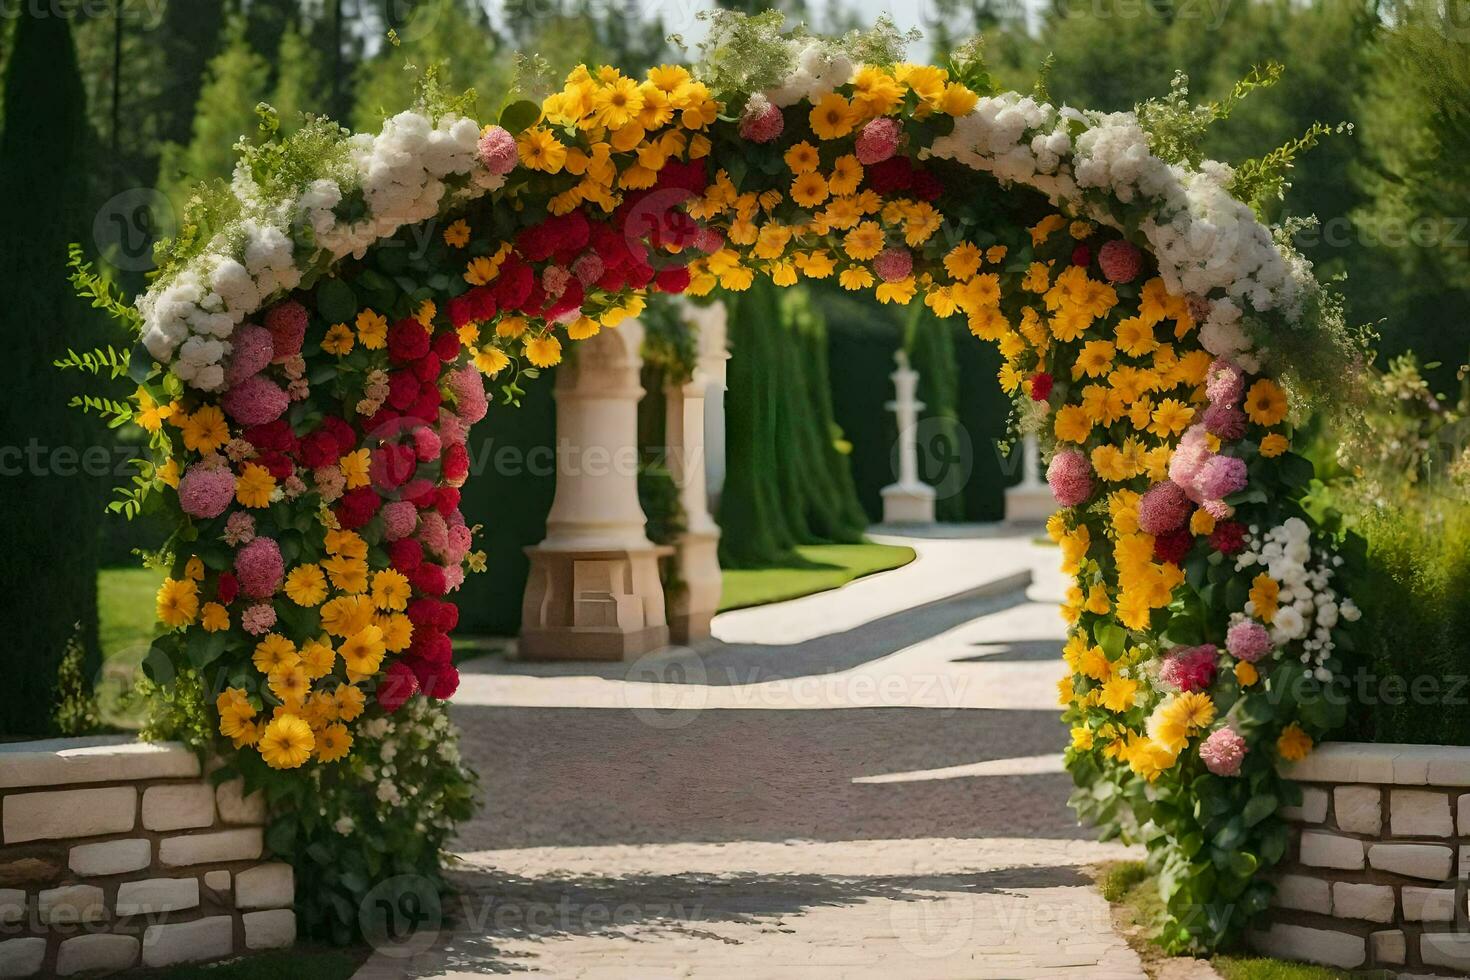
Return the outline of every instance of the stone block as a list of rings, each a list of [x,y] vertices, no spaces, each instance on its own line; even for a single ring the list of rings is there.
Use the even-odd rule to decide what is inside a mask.
[[[1470,794],[1461,794],[1458,799],[1458,829],[1461,837],[1470,837]]]
[[[1395,789],[1390,792],[1390,832],[1396,837],[1424,836],[1446,838],[1454,834],[1454,824],[1451,814],[1449,796],[1443,792],[1433,791]]]
[[[1276,890],[1273,900],[1274,905],[1284,908],[1325,913],[1331,909],[1330,883],[1325,880],[1308,876],[1284,874],[1276,878]]]
[[[1450,877],[1453,868],[1454,854],[1450,847],[1441,845],[1405,843],[1379,843],[1368,846],[1368,862],[1373,869],[1425,880],[1442,881]]]
[[[263,849],[263,831],[259,828],[242,828],[228,831],[164,838],[159,844],[159,862],[165,866],[176,867],[208,863],[219,863],[240,860],[254,860],[261,856]]]
[[[296,935],[296,924],[295,913],[290,909],[274,909],[246,913],[241,917],[244,927],[246,948],[251,950],[272,949],[288,947],[294,943]]]
[[[7,889],[0,889],[0,924],[8,924],[21,921],[25,918],[26,904],[26,893],[24,889]]]
[[[1404,933],[1399,930],[1385,930],[1372,933],[1370,937],[1370,946],[1373,965],[1403,965],[1406,959],[1406,941]]]
[[[205,873],[203,879],[205,887],[217,893],[225,893],[229,891],[231,883],[231,872],[224,870],[214,870]]]
[[[41,921],[49,925],[73,925],[84,922],[104,921],[108,916],[102,889],[92,885],[67,885],[40,891],[38,899],[38,912]]]
[[[1383,923],[1393,923],[1396,904],[1395,895],[1392,886],[1343,882],[1336,882],[1333,886],[1332,914],[1339,918],[1358,919]]]
[[[152,845],[148,839],[126,839],[74,846],[69,850],[68,866],[73,873],[87,877],[115,875],[144,869],[151,863]]]
[[[238,873],[235,877],[235,897],[236,907],[242,909],[269,909],[289,907],[294,903],[294,877],[292,868],[288,863],[274,862],[253,867]]]
[[[1363,965],[1367,957],[1367,943],[1365,938],[1337,931],[1276,923],[1269,930],[1252,934],[1252,943],[1260,951],[1275,958],[1298,960],[1338,967],[1344,969],[1354,969]]]
[[[131,736],[100,736],[88,738],[71,738],[18,742],[0,745],[0,788],[6,789],[132,780],[197,777],[202,773],[197,755],[177,742],[143,742]]]
[[[66,976],[86,972],[111,972],[129,969],[138,962],[140,943],[136,937],[128,935],[90,934],[66,939],[60,944],[56,964],[56,974]]]
[[[1382,828],[1381,790],[1374,786],[1341,786],[1334,789],[1334,811],[1337,827],[1346,832],[1371,836],[1377,835]]]
[[[3,842],[8,845],[27,841],[84,837],[127,832],[133,829],[137,802],[137,790],[130,786],[13,794],[5,798],[0,825],[3,829]]]
[[[1363,841],[1330,833],[1309,831],[1302,833],[1300,840],[1301,861],[1304,865],[1350,870],[1363,869],[1365,847]]]
[[[203,782],[152,786],[144,790],[142,802],[142,822],[145,829],[153,831],[164,831],[208,827],[215,822],[215,792],[212,786]]]
[[[264,794],[258,791],[247,796],[243,795],[243,780],[237,779],[221,783],[216,789],[216,802],[220,819],[226,824],[264,824],[266,817],[266,806]]]
[[[156,878],[122,883],[119,887],[116,902],[116,911],[119,916],[135,915],[186,910],[199,907],[199,881],[194,878]]]
[[[161,967],[183,962],[195,962],[222,958],[233,954],[233,921],[230,915],[210,917],[183,923],[150,925],[145,931],[142,942],[142,961],[144,966]]]
[[[1328,792],[1322,788],[1306,786],[1302,787],[1303,799],[1301,806],[1287,806],[1281,808],[1281,813],[1285,819],[1297,822],[1319,824],[1325,820],[1328,806]]]
[[[1458,933],[1432,933],[1426,932],[1420,936],[1420,956],[1425,966],[1446,967],[1470,973],[1470,935]]]
[[[1427,922],[1445,922],[1452,921],[1454,917],[1454,890],[1450,888],[1437,889],[1409,886],[1405,886],[1401,891],[1404,918],[1408,921]]]
[[[47,940],[39,937],[28,937],[0,941],[0,978],[27,977],[39,973],[46,954]]]

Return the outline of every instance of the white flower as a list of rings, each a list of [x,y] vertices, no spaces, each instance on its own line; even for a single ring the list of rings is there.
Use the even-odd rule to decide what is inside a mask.
[[[1272,640],[1279,645],[1300,638],[1305,630],[1305,622],[1301,613],[1293,605],[1278,609],[1272,623]]]

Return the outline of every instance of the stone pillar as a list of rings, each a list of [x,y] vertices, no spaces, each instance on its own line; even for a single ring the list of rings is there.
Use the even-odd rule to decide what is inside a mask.
[[[674,546],[678,587],[667,598],[671,641],[685,645],[710,636],[710,622],[718,609],[723,584],[718,557],[719,530],[708,508],[705,394],[711,390],[723,392],[726,351],[726,311],[722,302],[706,307],[686,306],[685,317],[698,331],[698,357],[689,382],[666,387],[666,436],[669,468],[679,489],[687,527]]]
[[[1022,456],[1022,482],[1005,490],[1005,518],[1008,523],[1028,523],[1045,522],[1058,507],[1048,486],[1041,478],[1039,442],[1035,434],[1028,434],[1023,437],[1020,449]]]
[[[895,413],[898,432],[898,482],[882,489],[884,524],[926,524],[935,522],[934,490],[919,479],[917,445],[918,413],[926,406],[916,398],[919,375],[909,365],[906,352],[901,349],[894,356],[898,368],[890,375],[895,387],[895,400],[888,403],[887,408]]]
[[[646,520],[637,495],[637,406],[643,392],[639,382],[643,329],[635,319],[576,344],[573,357],[559,369],[554,392],[557,405],[557,483],[544,541],[527,550],[531,566],[523,601],[520,655],[529,660],[617,660],[636,657],[667,644],[669,635],[658,561],[672,549],[654,546],[645,535]]]

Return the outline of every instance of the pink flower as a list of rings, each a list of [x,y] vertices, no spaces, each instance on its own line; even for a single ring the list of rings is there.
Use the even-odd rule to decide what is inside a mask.
[[[542,272],[542,287],[548,298],[553,299],[559,298],[565,291],[572,275],[566,268],[556,265],[549,265]]]
[[[439,558],[445,557],[449,550],[448,528],[443,518],[435,511],[429,510],[420,515],[416,537],[430,553]]]
[[[1207,397],[1213,405],[1237,405],[1243,393],[1243,374],[1233,362],[1223,358],[1218,358],[1211,364],[1206,376],[1206,389]]]
[[[913,266],[912,254],[905,248],[897,246],[885,249],[876,256],[873,263],[874,270],[884,282],[895,282],[905,279],[911,274]]]
[[[1211,733],[1200,745],[1200,756],[1209,771],[1215,775],[1229,777],[1238,776],[1243,759],[1248,750],[1245,739],[1229,727],[1223,727]]]
[[[488,400],[485,392],[483,378],[479,371],[471,364],[467,364],[447,376],[446,383],[455,400],[457,414],[466,422],[472,424],[483,419],[488,411]]]
[[[182,511],[193,517],[211,519],[219,516],[229,507],[235,493],[235,477],[227,467],[207,467],[195,464],[188,469],[179,482],[178,491]]]
[[[1219,652],[1213,644],[1207,644],[1196,647],[1177,648],[1169,652],[1163,659],[1159,674],[1160,681],[1185,692],[1197,691],[1207,689],[1215,677]]]
[[[237,551],[234,566],[243,593],[249,598],[266,599],[273,595],[280,585],[284,575],[283,558],[277,542],[269,537],[257,537]]]
[[[1092,495],[1091,467],[1086,455],[1078,449],[1055,454],[1049,465],[1047,473],[1048,483],[1055,499],[1064,507],[1075,506],[1085,502]]]
[[[866,124],[860,132],[856,142],[856,154],[860,162],[865,165],[877,164],[891,158],[897,150],[901,131],[898,121],[890,117],[879,117]]]
[[[472,546],[472,533],[466,525],[459,523],[449,527],[448,534],[446,560],[451,566],[455,566],[464,561]]]
[[[465,579],[465,573],[462,565],[457,564],[446,568],[445,573],[446,591],[453,591],[459,588],[463,583]]]
[[[381,512],[386,540],[393,541],[406,537],[414,531],[418,520],[418,510],[410,501],[394,501],[384,505]]]
[[[238,511],[227,517],[223,539],[228,544],[233,547],[249,543],[255,536],[255,524],[253,516],[245,511]]]
[[[1140,499],[1138,507],[1138,521],[1139,529],[1151,535],[1163,535],[1180,528],[1189,517],[1190,502],[1183,489],[1172,481],[1166,481],[1153,485]]]
[[[496,176],[502,176],[509,173],[516,166],[518,158],[517,149],[514,137],[504,128],[494,125],[486,126],[477,146],[477,151],[480,162],[489,172]]]
[[[238,423],[245,426],[263,425],[273,422],[283,414],[289,406],[290,400],[286,392],[268,378],[258,374],[246,379],[226,392],[221,399],[221,404],[227,414]]]
[[[331,504],[340,498],[345,489],[345,477],[339,466],[329,465],[313,469],[313,482],[324,503]]]
[[[259,636],[269,631],[276,623],[276,613],[271,603],[259,603],[247,607],[242,614],[241,623],[246,632],[252,635]]]
[[[603,260],[596,252],[588,251],[576,259],[572,264],[571,270],[573,274],[584,286],[588,286],[600,279],[606,270]]]
[[[1195,482],[1200,494],[1206,501],[1219,500],[1245,488],[1248,482],[1247,466],[1243,459],[1216,454],[1206,461],[1201,468]]]
[[[265,328],[252,324],[246,324],[235,331],[231,339],[232,349],[225,371],[226,387],[232,387],[263,370],[270,364],[274,354],[272,334]]]
[[[300,353],[302,348],[308,321],[307,309],[297,300],[286,300],[277,304],[267,311],[264,318],[265,325],[271,334],[274,348],[273,362],[280,363]]]
[[[1118,239],[1104,243],[1098,253],[1098,263],[1105,277],[1112,283],[1127,283],[1136,278],[1141,269],[1141,254],[1138,248],[1124,240]]]
[[[694,237],[693,244],[695,248],[706,254],[713,254],[724,247],[726,240],[723,234],[717,229],[709,227],[701,227]]]
[[[1243,411],[1233,404],[1223,403],[1214,403],[1205,409],[1203,420],[1206,430],[1227,442],[1238,440],[1243,437],[1246,431],[1246,417]]]
[[[1039,372],[1031,378],[1029,386],[1029,394],[1032,400],[1038,402],[1047,401],[1051,392],[1054,382],[1053,376],[1046,372]]]
[[[1230,654],[1240,660],[1253,663],[1259,660],[1273,648],[1270,634],[1264,626],[1252,620],[1245,620],[1232,625],[1227,633],[1226,646]]]
[[[469,424],[447,408],[440,408],[438,422],[438,432],[442,445],[458,444],[466,441],[469,429]]]
[[[418,690],[418,681],[412,669],[404,661],[396,661],[387,668],[376,692],[378,702],[389,714],[398,711]]]
[[[1200,470],[1211,454],[1207,439],[1207,431],[1202,424],[1195,424],[1187,430],[1176,448],[1170,463],[1169,475],[1171,480],[1180,486],[1190,498],[1199,502],[1199,498],[1193,493],[1195,480]]]
[[[742,138],[757,143],[767,143],[779,137],[784,129],[784,118],[779,107],[772,104],[762,95],[758,93],[751,96],[747,102],[739,124],[739,132]]]
[[[437,433],[431,428],[427,426],[420,426],[412,430],[415,455],[420,462],[429,462],[438,458],[442,450],[442,443]]]

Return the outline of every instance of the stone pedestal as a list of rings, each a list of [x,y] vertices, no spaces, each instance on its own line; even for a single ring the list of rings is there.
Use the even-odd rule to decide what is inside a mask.
[[[559,370],[554,394],[557,402],[557,484],[544,542],[527,550],[531,566],[523,601],[520,655],[527,659],[581,659],[614,660],[637,657],[668,643],[668,626],[657,561],[672,549],[655,547],[645,536],[646,519],[638,500],[637,404],[643,393],[640,383],[642,327],[635,319],[576,344],[573,359]]]
[[[1024,437],[1021,448],[1022,456],[1022,482],[1005,490],[1005,519],[1011,523],[1043,523],[1057,510],[1057,503],[1048,486],[1040,477],[1040,456],[1039,443],[1035,434],[1029,434]]]
[[[723,390],[726,352],[726,311],[722,302],[706,307],[688,307],[685,314],[698,331],[698,356],[691,379],[682,385],[672,385],[665,389],[668,466],[679,489],[687,529],[674,544],[678,586],[667,598],[671,642],[686,644],[708,638],[712,618],[718,610],[723,585],[717,552],[720,532],[708,509],[706,435],[706,392]]]
[[[918,375],[909,365],[906,352],[900,349],[895,356],[897,368],[890,376],[894,384],[896,398],[885,406],[896,415],[898,435],[898,482],[881,489],[884,524],[929,524],[935,521],[935,494],[933,488],[922,482],[918,475],[917,434],[918,413],[926,406],[916,398]]]

